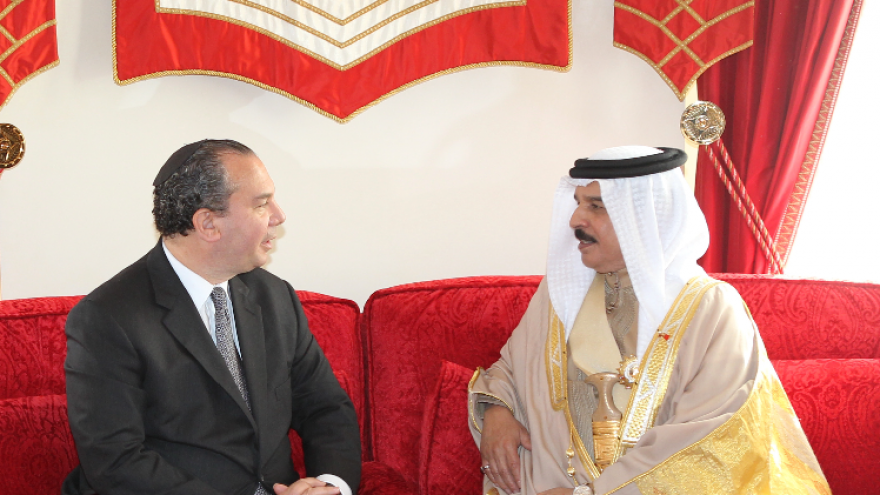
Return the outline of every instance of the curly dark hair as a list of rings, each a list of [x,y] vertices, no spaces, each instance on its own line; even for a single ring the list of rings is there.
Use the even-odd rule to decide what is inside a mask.
[[[154,188],[153,197],[153,214],[156,227],[162,236],[172,237],[178,234],[185,236],[194,228],[192,219],[197,209],[206,208],[223,216],[229,207],[229,198],[234,191],[228,181],[228,173],[222,161],[222,155],[232,153],[246,156],[255,154],[250,148],[234,140],[206,140],[199,147],[184,163],[178,170],[162,183]]]

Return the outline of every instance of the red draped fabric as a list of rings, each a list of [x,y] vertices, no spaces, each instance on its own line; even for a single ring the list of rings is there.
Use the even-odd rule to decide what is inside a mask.
[[[58,57],[54,0],[22,0],[16,1],[0,0],[0,27],[2,31],[0,38],[0,108],[2,108],[17,89],[32,78],[58,65]]]
[[[258,3],[239,1],[211,2],[194,0],[186,3],[203,7],[200,11],[160,7],[158,0],[114,0],[114,74],[118,84],[134,83],[144,79],[172,75],[214,75],[243,81],[288,97],[339,122],[345,122],[390,95],[426,80],[464,69],[504,65],[535,67],[567,72],[571,59],[570,0],[530,0],[498,1],[481,7],[463,8],[434,20],[424,10],[440,6],[440,1],[421,2],[407,8],[406,2],[373,2],[351,18],[372,19],[357,36],[334,34],[339,40],[327,34],[347,24],[318,7],[344,3],[319,1],[275,2],[279,11]],[[309,37],[289,39],[252,24],[209,12],[208,7],[215,4],[232,12],[240,10],[272,15],[270,24],[288,28],[290,32],[309,31]],[[356,59],[345,63],[328,59],[336,48],[347,51],[362,43],[380,45]],[[388,23],[408,18],[404,33],[386,42],[376,34]],[[310,13],[301,19],[287,17],[283,12],[303,7]],[[375,6],[389,7],[391,16],[381,21]]]
[[[753,41],[754,2],[750,0],[619,0],[615,2],[614,23],[614,46],[639,56],[655,69],[680,100],[684,99],[690,88],[707,69],[722,59],[750,47]]]
[[[700,264],[709,272],[766,273],[773,271],[766,252],[777,255],[783,267],[788,256],[810,187],[850,47],[862,0],[756,0],[755,5],[755,41],[751,48],[720,62],[705,72],[699,82],[699,98],[717,104],[726,114],[727,127],[722,138],[732,164],[766,229],[767,249],[760,248],[760,222],[748,222],[746,208],[736,202],[721,179],[705,146],[701,148],[696,179],[696,196],[707,218],[712,242]]]

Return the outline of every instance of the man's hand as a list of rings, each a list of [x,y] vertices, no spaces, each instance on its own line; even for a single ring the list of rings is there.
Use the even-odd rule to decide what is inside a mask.
[[[273,488],[276,495],[336,495],[340,494],[340,489],[336,487],[326,486],[326,483],[315,478],[301,478],[289,486],[276,483]]]
[[[489,466],[484,472],[495,485],[509,493],[517,493],[521,491],[520,467],[519,456],[517,450],[520,445],[531,451],[531,445],[529,433],[521,423],[517,421],[509,410],[502,406],[488,405],[484,413],[483,426],[480,447],[482,466]]]

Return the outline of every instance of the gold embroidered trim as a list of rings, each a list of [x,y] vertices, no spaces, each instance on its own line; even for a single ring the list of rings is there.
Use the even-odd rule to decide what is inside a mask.
[[[615,2],[615,7],[633,14],[652,24],[663,31],[674,42],[679,45],[688,44],[698,37],[710,27],[722,21],[731,16],[750,8],[754,7],[754,0],[751,0],[720,14],[714,18],[708,21],[702,21],[701,26],[685,39],[681,40],[670,30],[665,25],[674,15],[667,16],[663,21],[659,21],[654,18],[635,8],[618,1]],[[688,10],[698,20],[699,16],[695,11]],[[677,8],[675,13],[681,12]]]
[[[350,23],[389,1],[390,0],[381,0],[373,3],[345,18],[341,19],[315,6],[301,0],[288,0],[340,26],[344,26]],[[263,12],[293,24],[292,18],[278,11],[249,0],[228,0]],[[400,12],[409,13],[431,4],[439,2],[441,0],[426,0],[418,4],[409,7]],[[159,0],[157,0],[157,12],[198,12],[184,9],[163,8],[158,5]],[[517,0],[519,4],[526,5],[526,0]],[[393,18],[400,17],[397,13]],[[487,6],[487,8],[492,8],[492,6]]]
[[[784,215],[775,237],[775,244],[782,257],[782,267],[787,263],[794,238],[800,223],[826,137],[848,59],[862,6],[862,0],[854,0],[852,8],[840,44],[828,82],[826,90],[807,150]]]
[[[475,429],[481,433],[481,429],[478,425],[475,418],[474,409],[474,405],[472,395],[472,390],[476,380],[478,379],[482,371],[482,367],[478,367],[475,371],[473,375],[468,384],[468,405],[470,418]]]
[[[543,69],[558,72],[568,72],[572,66],[573,37],[572,28],[572,2],[568,1],[567,23],[568,31],[568,64],[562,67],[553,65],[516,61],[495,61],[470,64],[439,71],[398,87],[380,96],[343,118],[330,113],[311,103],[288,92],[252,79],[235,74],[218,71],[198,70],[174,70],[151,73],[123,80],[118,76],[117,43],[117,0],[113,0],[112,9],[112,51],[113,75],[115,83],[119,85],[126,85],[150,79],[168,76],[197,75],[205,75],[223,77],[248,83],[263,89],[286,97],[324,116],[342,124],[346,123],[370,108],[390,97],[409,88],[442,76],[472,69],[490,67],[511,66]]]
[[[680,343],[706,291],[722,282],[712,279],[707,276],[699,276],[691,279],[678,295],[650,343],[642,360],[639,381],[632,394],[627,408],[622,419],[621,438],[614,461],[624,454],[626,450],[634,446],[645,432],[653,425],[660,407],[664,399],[669,380],[677,357]]]
[[[53,19],[42,24],[19,40],[14,42],[11,46],[0,55],[0,61],[5,60],[8,56],[19,48],[32,38],[46,29],[52,26],[56,25],[56,20]]]
[[[287,0],[322,17],[335,24],[342,26],[346,25],[388,2],[390,0],[381,0],[374,2],[344,18],[340,18],[307,2],[300,0]],[[275,10],[248,0],[227,0],[232,2],[241,4],[270,14],[280,18],[287,18],[289,17]],[[189,11],[185,9],[177,9],[160,7],[158,1],[156,3],[157,12]],[[441,0],[428,0],[418,5],[423,6],[440,1]],[[521,1],[525,5],[525,0]]]
[[[704,19],[690,6],[691,0],[687,1],[686,3],[679,1],[679,3],[681,6],[682,10],[684,10],[694,18],[698,23],[702,24],[707,21]],[[673,18],[667,15],[668,19],[664,19],[664,24]]]
[[[758,338],[755,343],[761,347],[758,377],[744,405],[722,424],[705,437],[677,452],[644,473],[607,492],[611,494],[632,483],[636,484],[640,491],[650,490],[671,495],[693,493],[696,489],[702,493],[801,493],[806,486],[813,489],[810,493],[830,495],[831,491],[824,477],[804,462],[788,446],[798,441],[785,437],[778,427],[774,415],[786,414],[797,424],[796,415],[779,381],[771,367]],[[711,459],[717,464],[707,468],[694,463],[694,459]],[[743,449],[744,437],[752,448]],[[806,436],[801,441],[807,443]]]
[[[1,11],[0,12],[0,19],[4,18],[7,15],[15,8],[19,5],[25,1],[26,0],[14,0]]]
[[[692,41],[705,32],[708,28],[729,17],[754,6],[754,1],[752,0],[729,10],[708,21],[701,21],[702,26],[682,41],[664,25],[675,16],[671,14],[660,21],[630,6],[618,1],[614,2],[615,7],[631,13],[641,18],[659,29],[677,45],[662,59],[656,63],[646,55],[635,49],[622,43],[614,41],[613,45],[637,56],[646,62],[654,69],[673,91],[681,102],[683,101],[690,88],[705,71],[720,60],[749,47],[753,44],[751,40],[723,53],[709,62],[704,62],[688,46]],[[688,81],[680,92],[675,83],[662,71],[662,67],[674,56],[683,50],[700,68]],[[700,16],[687,4],[687,11],[698,20],[701,20]],[[674,14],[680,13],[683,8],[680,1],[680,6],[673,10]]]
[[[390,0],[381,0],[373,3],[352,14],[344,19],[340,19],[306,2],[299,0],[290,0],[295,3],[324,17],[331,21],[341,25],[347,24],[371,11],[380,6],[388,2]]]
[[[622,49],[637,56],[642,59],[656,71],[672,90],[680,101],[683,101],[685,97],[700,76],[713,65],[723,59],[733,54],[746,49],[754,45],[751,40],[743,44],[724,53],[712,60],[708,62],[694,74],[684,87],[682,91],[679,91],[675,83],[650,59],[642,53],[623,44],[618,42],[613,43],[615,47]]]
[[[570,432],[572,445],[587,473],[591,480],[595,480],[600,473],[578,434],[569,406],[567,398],[567,352],[564,326],[555,311],[551,303],[549,311],[549,321],[547,342],[545,348],[545,358],[551,405],[555,411],[563,410]]]
[[[5,70],[6,69],[0,68],[0,76],[7,81],[11,88],[5,100],[0,105],[0,110],[7,104],[18,89],[33,78],[59,65],[59,60],[56,60],[29,74],[16,84]],[[14,42],[9,48],[0,55],[0,61],[4,60],[15,51],[35,36],[48,28],[57,24],[56,20],[53,19],[42,24],[19,40],[16,40],[9,34],[10,40]],[[0,19],[9,13],[9,7],[0,13]],[[11,6],[20,4],[20,1]]]
[[[469,412],[471,419],[473,425],[478,432],[482,433],[481,429],[477,423],[474,410],[475,410],[475,404],[473,398],[474,395],[480,395],[492,398],[502,403],[509,410],[514,414],[514,408],[509,403],[499,396],[485,392],[473,392],[473,387],[476,381],[485,370],[481,367],[478,367],[468,384],[468,400]]]
[[[1,34],[11,42],[15,42],[16,40],[12,34],[8,32],[8,31],[5,27],[1,26],[0,27],[0,34]],[[0,19],[4,18],[2,17],[4,16],[0,15]]]
[[[518,0],[488,5],[472,7],[451,13],[416,27],[395,37],[359,58],[345,65],[341,65],[272,32],[245,22],[232,18],[211,13],[181,9],[159,8],[159,0],[155,0],[157,13],[187,15],[202,17],[218,20],[239,26],[262,34],[321,61],[327,65],[342,71],[347,70],[370,58],[400,40],[453,18],[469,13],[496,8],[518,6],[526,6],[526,0]],[[317,37],[338,48],[345,48],[362,39],[395,20],[436,0],[428,0],[398,13],[344,42],[340,42],[296,20],[271,9],[258,5],[254,7],[284,21]],[[251,3],[246,0],[231,0],[244,4]]]
[[[13,85],[15,84],[11,77],[4,68],[0,67],[0,77],[2,77],[8,84]],[[8,102],[8,97],[7,100]]]
[[[17,84],[13,84],[11,89],[5,100],[0,105],[0,109],[4,108],[5,106],[10,100],[16,91],[23,85],[28,82],[33,78],[59,65],[59,59],[52,62],[33,72],[24,78]],[[5,70],[0,70],[0,74],[6,79],[10,79]]]
[[[551,304],[549,314],[548,339],[545,350],[545,358],[551,405],[555,411],[561,410],[566,406],[567,396],[567,371],[566,367],[567,361],[565,342],[565,331],[562,323]]]
[[[372,3],[344,19],[340,19],[325,11],[307,2],[300,0],[289,0],[289,1],[315,13],[339,25],[345,25],[384,4],[390,0],[380,0]],[[230,0],[230,1],[242,3],[240,0]],[[440,0],[431,0],[432,3]]]

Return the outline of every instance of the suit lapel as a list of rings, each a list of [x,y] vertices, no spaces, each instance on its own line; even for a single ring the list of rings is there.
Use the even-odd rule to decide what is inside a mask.
[[[168,330],[218,384],[232,397],[247,416],[256,431],[256,422],[243,399],[223,359],[211,338],[191,299],[167,259],[160,243],[148,255],[147,264],[155,291],[156,303],[169,310],[162,322]],[[237,317],[237,307],[233,306],[235,311]],[[251,376],[246,372],[246,377]]]
[[[238,276],[228,281],[235,315],[235,321],[242,357],[242,363],[247,383],[253,414],[256,420],[256,426],[264,423],[268,409],[268,394],[265,339],[261,308],[251,295],[247,286]],[[261,458],[265,459],[272,452],[264,452],[265,446],[260,436]]]

